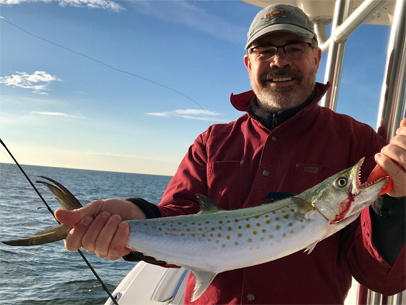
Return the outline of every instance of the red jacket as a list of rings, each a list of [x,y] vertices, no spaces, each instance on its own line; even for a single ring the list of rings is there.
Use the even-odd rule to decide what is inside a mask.
[[[364,155],[366,160],[362,168],[364,181],[375,164],[373,156],[386,142],[367,125],[356,121],[348,116],[336,113],[317,104],[327,89],[325,85],[316,84],[317,95],[312,103],[271,132],[248,114],[243,115],[235,122],[213,125],[198,137],[188,151],[166,191],[158,208],[162,216],[171,216],[198,212],[199,208],[196,201],[196,193],[204,194],[224,209],[228,210],[259,205],[265,201],[266,195],[272,192],[288,192],[298,194],[340,171],[352,166]],[[362,212],[360,221],[356,221],[344,229],[319,243],[309,256],[302,251],[265,264],[218,274],[206,292],[195,303],[190,303],[194,285],[193,275],[188,278],[184,304],[342,304],[351,285],[351,276],[371,289],[389,295],[405,290],[405,275],[404,248],[392,267],[380,256],[371,243],[371,228],[368,208]],[[233,107],[246,112],[254,92],[250,91],[230,97]]]

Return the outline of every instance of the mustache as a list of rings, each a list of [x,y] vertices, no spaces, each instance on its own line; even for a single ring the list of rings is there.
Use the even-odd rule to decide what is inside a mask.
[[[263,83],[275,77],[291,77],[296,79],[297,80],[301,81],[303,77],[301,73],[299,71],[290,69],[291,68],[280,68],[276,69],[273,69],[262,75],[261,74],[260,81]]]

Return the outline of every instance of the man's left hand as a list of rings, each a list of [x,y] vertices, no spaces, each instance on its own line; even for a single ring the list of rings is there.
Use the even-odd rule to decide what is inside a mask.
[[[393,197],[402,197],[406,196],[406,127],[406,118],[401,121],[400,126],[396,133],[396,135],[391,139],[389,144],[382,148],[381,152],[375,155],[375,160],[378,165],[392,178],[393,182],[393,189],[387,194]],[[398,163],[399,165],[395,164]]]

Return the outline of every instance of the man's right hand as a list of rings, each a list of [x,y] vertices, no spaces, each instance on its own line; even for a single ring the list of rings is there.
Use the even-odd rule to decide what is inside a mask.
[[[130,231],[128,223],[122,220],[141,219],[146,219],[145,215],[139,207],[129,201],[117,199],[108,199],[104,200],[97,200],[93,201],[81,209],[70,211],[59,209],[55,211],[55,216],[60,223],[74,227],[67,236],[65,240],[65,248],[70,251],[77,251],[80,247],[90,253],[94,253],[101,258],[107,258],[110,260],[116,260],[125,255],[129,254],[131,251],[126,245]]]

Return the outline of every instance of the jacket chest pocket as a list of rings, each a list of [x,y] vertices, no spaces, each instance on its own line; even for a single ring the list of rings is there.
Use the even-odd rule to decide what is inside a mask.
[[[207,175],[208,197],[224,209],[237,209],[242,207],[243,187],[244,161],[215,161],[207,163]]]
[[[295,169],[293,183],[292,187],[295,188],[294,193],[298,194],[312,187],[333,175],[341,171],[341,169],[333,168],[319,165],[302,163],[295,163]]]

